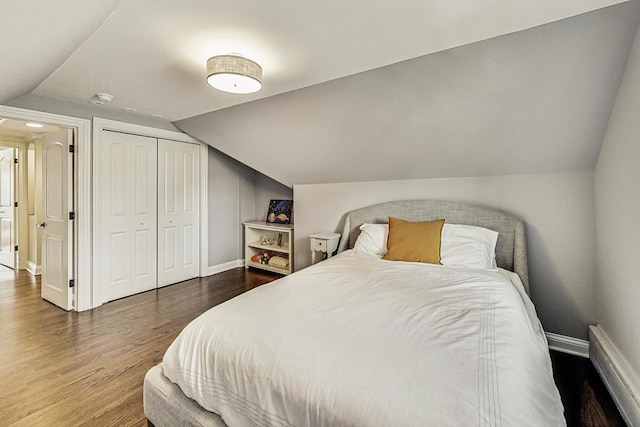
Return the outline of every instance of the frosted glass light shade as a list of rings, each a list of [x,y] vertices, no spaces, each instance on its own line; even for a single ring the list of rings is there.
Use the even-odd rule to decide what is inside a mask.
[[[261,89],[262,68],[255,62],[240,56],[232,55],[222,55],[209,58],[207,62],[207,83],[215,88],[226,92],[243,94],[256,92]]]

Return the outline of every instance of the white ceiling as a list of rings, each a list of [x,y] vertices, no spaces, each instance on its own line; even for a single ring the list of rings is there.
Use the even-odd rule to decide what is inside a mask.
[[[46,124],[41,124],[42,127],[32,127],[26,126],[27,122],[3,118],[0,118],[0,138],[4,138],[6,140],[24,140],[48,134],[59,130],[58,127]]]
[[[53,0],[49,1],[23,0],[3,4],[0,38],[5,44],[0,71],[0,104],[29,93],[87,104],[97,92],[108,92],[116,97],[107,109],[131,108],[144,115],[158,115],[173,121],[305,87],[447,49],[541,25],[618,3],[623,0],[482,0],[457,0],[350,1],[327,0],[320,2],[281,0],[274,2],[262,0],[231,1],[213,0]],[[230,52],[239,53],[260,63],[264,71],[264,88],[254,95],[229,95],[206,86],[204,76],[206,59],[211,55]]]
[[[29,93],[67,60],[109,16],[123,0],[103,0],[97,1],[75,0],[54,0],[50,1],[22,0],[2,3],[0,33],[3,46],[0,62],[0,103],[4,103],[15,97]]]

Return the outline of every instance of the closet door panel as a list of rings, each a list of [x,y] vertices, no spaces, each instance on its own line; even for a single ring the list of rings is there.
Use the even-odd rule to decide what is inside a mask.
[[[165,272],[171,272],[177,268],[176,261],[178,257],[175,252],[177,247],[176,242],[176,227],[164,225],[164,240],[162,246],[163,251],[161,252],[164,256],[164,261],[163,268]]]
[[[158,144],[158,268],[158,286],[163,286],[199,276],[199,145],[184,143],[159,139]]]
[[[95,163],[96,188],[99,210],[94,214],[98,224],[96,232],[97,264],[101,300],[104,302],[156,288],[157,284],[157,195],[157,140],[153,138],[108,131],[103,131],[96,152]]]
[[[125,283],[127,275],[125,271],[126,263],[126,254],[125,250],[126,246],[126,233],[114,232],[110,234],[109,263],[109,271],[110,283],[113,285],[117,284],[118,285]]]

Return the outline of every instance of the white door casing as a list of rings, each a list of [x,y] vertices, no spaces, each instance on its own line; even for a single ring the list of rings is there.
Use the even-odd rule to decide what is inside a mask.
[[[97,191],[95,195],[98,209],[93,215],[98,224],[95,238],[98,264],[93,266],[98,270],[97,279],[102,303],[137,293],[156,288],[157,284],[157,264],[156,259],[157,235],[157,142],[154,138],[108,131],[103,131],[99,143],[95,146],[96,154],[94,168]]]
[[[73,131],[68,128],[43,137],[42,161],[43,165],[43,202],[42,245],[42,265],[41,290],[42,298],[66,310],[71,310],[73,306],[73,294],[70,288],[70,281],[73,277],[73,227],[68,214],[73,211],[73,155],[68,148],[73,142]]]
[[[0,263],[14,269],[16,268],[17,255],[15,249],[15,222],[16,215],[15,200],[16,191],[15,184],[16,180],[15,165],[16,153],[14,148],[5,148],[0,151]]]
[[[13,269],[17,268],[17,254],[15,250],[16,234],[16,209],[15,205],[16,195],[16,148],[4,148],[0,150],[0,264],[7,266]]]
[[[200,147],[194,144],[158,139],[158,286],[160,287],[186,280],[199,276],[199,242],[199,199],[200,195],[199,182],[199,157]]]
[[[75,157],[77,161],[74,168],[74,174],[77,178],[74,184],[74,205],[77,219],[73,222],[74,228],[74,239],[73,246],[78,250],[71,249],[74,254],[74,269],[73,273],[76,284],[74,289],[75,309],[81,311],[97,306],[93,299],[92,276],[92,233],[91,229],[92,193],[91,189],[92,173],[91,120],[13,107],[0,104],[0,117],[10,118],[15,120],[46,123],[61,127],[72,128],[74,132]],[[19,217],[21,233],[18,239],[22,246],[29,233],[22,232],[27,223],[27,218]],[[19,162],[26,160],[26,156],[22,156]],[[19,260],[26,259],[19,256]]]

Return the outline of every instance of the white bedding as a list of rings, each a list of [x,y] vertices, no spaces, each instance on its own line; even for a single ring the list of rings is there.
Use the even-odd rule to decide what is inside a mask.
[[[528,300],[501,271],[453,268],[436,265],[387,261],[374,256],[348,251],[299,272],[253,290],[209,310],[186,327],[164,355],[163,368],[166,376],[205,409],[218,413],[229,426],[556,426],[565,424],[562,405],[552,375],[546,340],[536,317],[529,314],[522,297]]]

